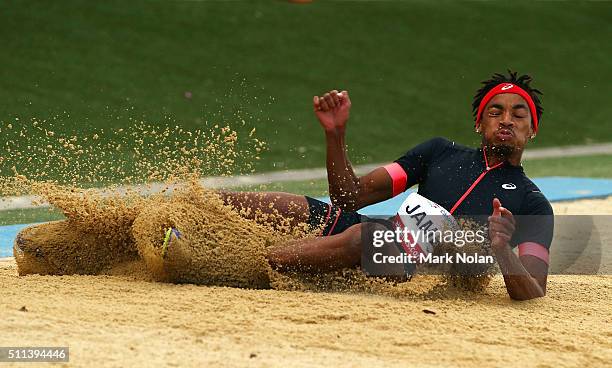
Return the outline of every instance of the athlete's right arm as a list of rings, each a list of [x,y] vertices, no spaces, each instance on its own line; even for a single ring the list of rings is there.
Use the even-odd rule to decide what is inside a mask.
[[[384,167],[380,167],[361,177],[357,177],[352,168],[348,159],[343,142],[339,137],[326,134],[327,146],[327,167],[330,198],[335,205],[340,207],[346,211],[356,211],[371,204],[377,203],[390,198],[394,195],[393,190],[393,181],[388,169],[389,165]]]
[[[353,170],[346,151],[345,140],[345,130],[351,104],[347,91],[339,92],[335,90],[320,97],[316,95],[313,100],[315,113],[325,131],[327,158],[326,164],[327,168],[330,196],[333,203],[346,211],[355,211],[370,204],[376,203],[389,198],[393,195],[393,179],[386,168],[379,168],[362,177],[357,177]]]

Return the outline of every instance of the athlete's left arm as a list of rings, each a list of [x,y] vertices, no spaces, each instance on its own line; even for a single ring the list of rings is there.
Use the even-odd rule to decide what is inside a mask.
[[[493,200],[493,214],[489,218],[489,233],[491,241],[491,245],[504,278],[506,288],[510,297],[515,300],[527,300],[545,296],[548,266],[542,256],[538,256],[537,251],[547,251],[539,244],[528,242],[520,245],[528,250],[518,257],[513,251],[510,244],[516,225],[514,217],[510,211],[502,206],[498,199]]]

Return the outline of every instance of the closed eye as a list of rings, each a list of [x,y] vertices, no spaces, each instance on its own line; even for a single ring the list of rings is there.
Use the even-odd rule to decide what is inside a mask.
[[[522,104],[517,104],[513,105],[514,116],[518,118],[526,118],[527,116],[528,111],[529,111],[527,106],[526,105],[521,103]]]

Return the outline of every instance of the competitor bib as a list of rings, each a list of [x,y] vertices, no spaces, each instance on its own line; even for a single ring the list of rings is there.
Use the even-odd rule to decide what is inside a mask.
[[[432,236],[436,231],[441,232],[447,230],[454,230],[458,228],[458,224],[454,218],[446,209],[434,202],[416,193],[411,193],[402,204],[393,219],[394,226],[401,230],[403,236],[400,237],[400,244],[406,253],[415,257],[419,257],[419,253],[428,254],[433,251],[435,236]]]

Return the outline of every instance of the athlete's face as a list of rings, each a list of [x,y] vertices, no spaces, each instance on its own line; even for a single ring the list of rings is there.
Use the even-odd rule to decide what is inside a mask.
[[[481,133],[485,144],[490,146],[505,147],[522,150],[533,133],[532,128],[530,111],[527,103],[524,98],[519,95],[506,93],[494,96],[488,103],[483,110],[480,124]]]

